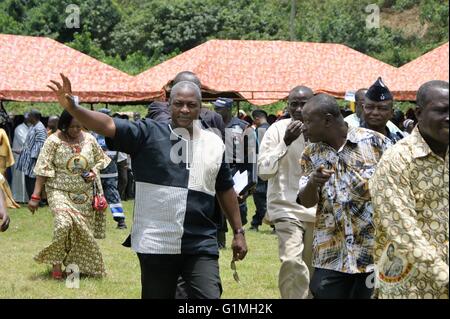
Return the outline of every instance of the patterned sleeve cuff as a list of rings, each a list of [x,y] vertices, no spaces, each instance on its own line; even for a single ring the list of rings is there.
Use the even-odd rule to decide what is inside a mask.
[[[304,189],[306,186],[309,180],[309,176],[302,176],[299,181],[299,191]]]

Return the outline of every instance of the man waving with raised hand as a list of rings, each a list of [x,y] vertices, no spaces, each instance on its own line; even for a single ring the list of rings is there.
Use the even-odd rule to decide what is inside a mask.
[[[188,298],[220,298],[222,290],[219,273],[217,237],[216,225],[211,221],[214,213],[214,198],[216,194],[234,232],[232,247],[234,260],[242,260],[247,253],[247,249],[237,201],[228,164],[223,162],[225,147],[221,139],[213,133],[201,129],[197,122],[201,106],[201,91],[194,83],[183,81],[178,83],[172,88],[169,103],[171,121],[167,123],[159,123],[149,119],[132,122],[121,119],[114,119],[102,113],[88,110],[78,106],[78,98],[72,95],[70,80],[61,74],[63,84],[51,80],[54,85],[49,86],[58,96],[59,103],[87,128],[106,137],[107,148],[131,154],[133,171],[136,178],[136,196],[134,216],[131,237],[131,247],[137,253],[141,267],[142,298],[174,298],[178,277],[182,276],[186,283]]]

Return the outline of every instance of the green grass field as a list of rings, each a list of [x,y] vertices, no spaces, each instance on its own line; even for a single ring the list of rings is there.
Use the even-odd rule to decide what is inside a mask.
[[[105,261],[108,275],[104,279],[80,278],[80,289],[70,289],[66,287],[65,282],[60,282],[50,279],[50,266],[36,263],[33,259],[34,255],[51,242],[53,230],[53,217],[47,207],[39,209],[34,216],[25,208],[15,209],[10,209],[11,224],[7,232],[0,234],[0,299],[9,298],[140,298],[140,270],[137,257],[131,250],[122,246],[122,241],[127,237],[129,230],[119,230],[115,228],[115,223],[109,215],[107,227],[107,235],[106,239],[98,241]],[[278,269],[280,265],[278,257],[277,240],[276,236],[271,233],[271,228],[264,224],[257,233],[248,231],[246,235],[249,251],[245,260],[236,264],[241,283],[239,284],[234,281],[230,267],[232,252],[230,248],[231,238],[230,233],[227,234],[227,249],[220,251],[220,270],[223,288],[222,298],[280,298],[277,286]],[[128,201],[124,203],[129,225],[131,222],[133,201]],[[249,198],[249,221],[254,213],[253,200]]]

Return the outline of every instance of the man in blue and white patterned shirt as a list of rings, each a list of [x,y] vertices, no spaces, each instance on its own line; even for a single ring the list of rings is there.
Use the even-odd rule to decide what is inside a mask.
[[[218,262],[217,225],[211,220],[214,215],[215,194],[228,219],[234,234],[232,243],[233,261],[242,260],[248,252],[241,221],[236,193],[229,166],[224,160],[225,145],[217,135],[201,128],[198,120],[201,108],[201,92],[199,87],[191,82],[183,81],[176,84],[171,91],[169,103],[171,114],[171,122],[160,123],[149,119],[133,122],[121,119],[113,119],[99,112],[90,111],[79,106],[75,97],[71,96],[71,85],[69,80],[62,75],[63,85],[53,80],[55,87],[51,87],[58,97],[60,104],[85,126],[89,129],[106,137],[106,142],[109,149],[125,152],[131,156],[133,171],[136,178],[136,196],[131,237],[131,247],[137,254],[141,267],[142,298],[174,298],[179,276],[186,282],[188,298],[219,299],[222,292]]]
[[[41,121],[41,113],[36,110],[30,110],[29,117],[30,128],[27,134],[22,151],[19,156],[16,166],[16,168],[24,173],[25,177],[26,190],[29,197],[33,194],[36,177],[33,171],[41,149],[47,137],[47,132],[45,127]]]

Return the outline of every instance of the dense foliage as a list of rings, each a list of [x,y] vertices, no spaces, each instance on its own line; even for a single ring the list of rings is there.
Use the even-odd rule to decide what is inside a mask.
[[[303,0],[155,0],[148,1],[130,0],[0,0],[0,33],[48,36],[84,52],[131,74],[136,74],[168,58],[213,38],[226,39],[239,39],[290,40],[343,43],[357,50],[398,66],[414,58],[448,40],[448,0],[333,0],[325,1]],[[371,13],[366,11],[366,6],[376,1],[382,12],[390,12],[390,19],[395,19],[395,12],[400,13],[415,7],[419,9],[417,19],[426,32],[422,34],[406,35],[401,28],[389,28],[384,23],[382,14],[379,28],[367,28],[365,23]],[[72,12],[70,5],[78,5],[80,21],[79,28],[66,28],[66,20]],[[292,4],[296,8],[294,19],[290,19]],[[405,24],[417,22],[405,20]]]

